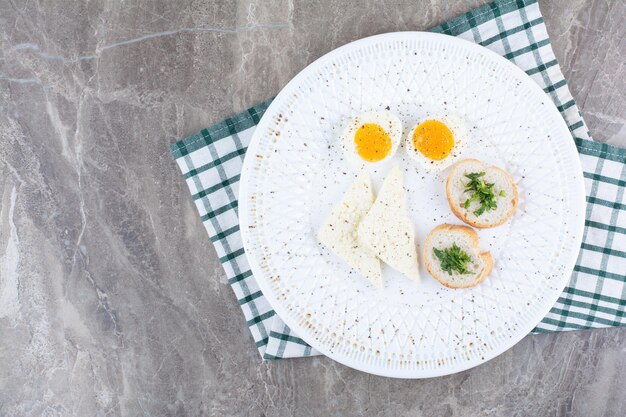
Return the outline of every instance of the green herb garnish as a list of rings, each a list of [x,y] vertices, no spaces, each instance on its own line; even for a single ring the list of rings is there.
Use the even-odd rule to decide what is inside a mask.
[[[463,203],[463,208],[468,209],[472,201],[480,201],[480,207],[473,212],[476,216],[482,215],[485,211],[494,210],[497,208],[496,195],[493,189],[495,183],[486,183],[481,177],[485,175],[485,172],[478,172],[476,173],[469,173],[464,176],[470,180],[465,186],[466,187],[464,191],[471,194],[470,198]],[[497,195],[504,197],[506,193],[502,189]]]
[[[472,272],[467,268],[467,264],[471,261],[471,257],[453,242],[451,247],[442,250],[435,248],[433,248],[434,253],[440,262],[442,270],[451,275],[453,270],[461,274],[471,274]]]

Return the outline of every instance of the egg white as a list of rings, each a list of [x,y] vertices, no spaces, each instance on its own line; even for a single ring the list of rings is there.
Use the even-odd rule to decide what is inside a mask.
[[[351,120],[343,132],[341,138],[342,147],[348,161],[356,167],[369,166],[380,164],[390,160],[393,157],[401,143],[403,130],[402,123],[398,117],[388,111],[380,112],[369,112],[361,114]],[[355,141],[355,135],[358,129],[365,124],[376,124],[385,130],[390,137],[392,145],[390,152],[384,158],[379,161],[373,162],[366,161],[361,158],[358,153]]]
[[[463,154],[467,145],[467,135],[466,130],[460,121],[455,118],[447,116],[441,116],[439,117],[428,117],[421,120],[410,130],[405,140],[405,146],[409,157],[421,167],[429,171],[439,171],[443,170],[462,159]],[[453,147],[449,155],[445,158],[441,160],[434,160],[426,157],[414,147],[413,138],[415,131],[420,124],[427,120],[437,120],[445,124],[452,133],[454,141]]]

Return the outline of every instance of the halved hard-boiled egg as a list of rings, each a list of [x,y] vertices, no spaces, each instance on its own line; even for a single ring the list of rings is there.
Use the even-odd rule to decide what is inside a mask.
[[[449,166],[458,160],[465,143],[465,136],[460,125],[448,119],[443,120],[437,119],[426,119],[417,124],[411,131],[407,137],[405,145],[408,153],[411,158],[426,169],[441,170]]]
[[[360,115],[351,120],[341,136],[342,146],[348,159],[358,164],[367,163],[376,163],[384,161],[394,155],[401,141],[402,135],[402,124],[399,118],[387,111],[381,112],[369,112]]]

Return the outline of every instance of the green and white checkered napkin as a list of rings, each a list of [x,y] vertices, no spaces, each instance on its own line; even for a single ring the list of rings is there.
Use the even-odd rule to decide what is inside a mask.
[[[587,205],[585,228],[581,250],[569,284],[550,312],[533,331],[540,332],[620,326],[626,325],[626,150],[593,142],[568,88],[552,50],[544,22],[536,0],[500,0],[471,11],[431,30],[476,42],[511,60],[541,86],[558,108],[569,127],[579,151],[585,178]],[[256,125],[272,100],[267,101],[171,145],[171,151],[181,170],[211,240],[214,244],[231,285],[241,306],[257,347],[264,359],[309,356],[319,354],[290,330],[274,312],[260,290],[249,268],[239,232],[237,208],[238,186],[245,152]]]

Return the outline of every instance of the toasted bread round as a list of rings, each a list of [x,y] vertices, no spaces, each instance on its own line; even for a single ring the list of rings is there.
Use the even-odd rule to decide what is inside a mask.
[[[446,181],[446,194],[451,209],[458,218],[464,222],[478,228],[489,228],[498,226],[509,220],[515,212],[519,199],[517,188],[511,176],[505,171],[495,166],[487,167],[481,161],[474,159],[466,159],[456,164],[452,169]],[[486,183],[493,183],[497,207],[493,210],[488,210],[479,215],[474,213],[480,206],[480,201],[472,201],[467,209],[463,206],[464,202],[470,198],[471,194],[464,191],[469,180],[465,175],[478,172],[486,172],[482,178]],[[500,196],[501,191],[504,195]]]
[[[426,239],[423,249],[423,259],[425,266],[429,273],[443,285],[449,288],[466,288],[474,286],[481,282],[491,273],[493,266],[493,259],[490,252],[480,252],[479,247],[479,237],[475,230],[467,226],[444,224],[435,228],[431,231]],[[441,267],[441,263],[434,253],[433,248],[442,249],[448,248],[454,243],[472,258],[467,267],[473,272],[470,274],[461,274],[455,271],[451,274],[445,271]]]

